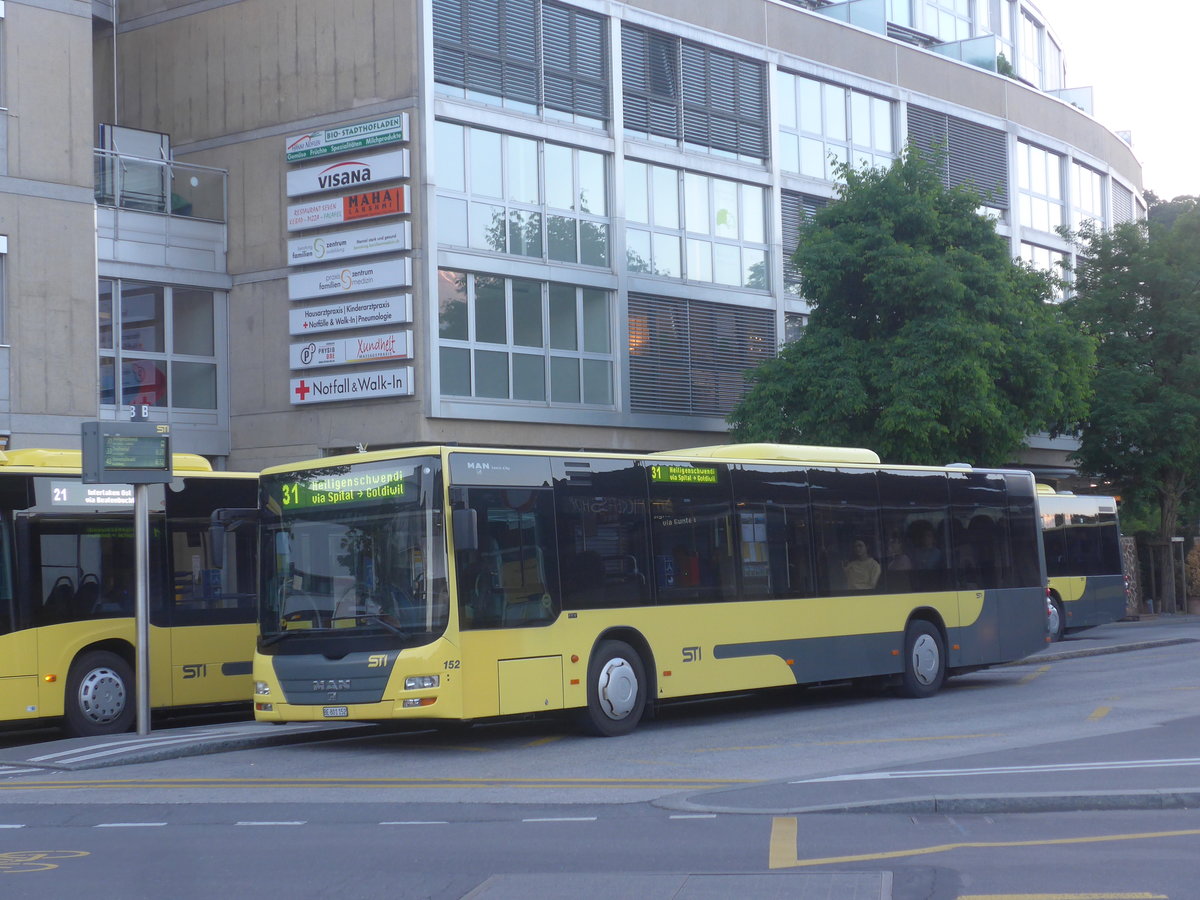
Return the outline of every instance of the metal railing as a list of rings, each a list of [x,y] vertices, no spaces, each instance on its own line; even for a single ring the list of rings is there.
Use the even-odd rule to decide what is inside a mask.
[[[95,149],[95,199],[98,205],[220,222],[226,222],[226,195],[228,174],[226,170],[126,155],[107,150]]]

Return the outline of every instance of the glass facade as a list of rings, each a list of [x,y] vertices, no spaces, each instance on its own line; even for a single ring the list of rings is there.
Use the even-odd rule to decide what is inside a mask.
[[[629,272],[763,290],[769,289],[765,224],[765,190],[761,187],[626,159],[624,176],[626,220],[630,223],[626,233],[627,268]]]
[[[895,157],[896,145],[893,105],[890,101],[837,85],[778,70],[776,77],[777,109],[779,120],[779,162],[781,170],[829,181],[837,181],[836,164],[848,163],[854,166],[885,166]]]
[[[218,346],[216,338],[216,320],[218,297],[223,302],[224,296],[212,291],[122,280],[101,279],[98,286],[100,399],[101,406],[136,405],[187,410],[216,410],[218,406]]]
[[[534,280],[443,270],[438,272],[439,368],[442,395],[518,401],[543,405],[613,406],[613,325],[610,294],[602,290]]]
[[[1062,169],[1063,157],[1057,154],[1024,142],[1018,142],[1018,172],[1020,196],[1020,223],[1023,227],[1045,232],[1053,232],[1065,223],[1064,197]]]

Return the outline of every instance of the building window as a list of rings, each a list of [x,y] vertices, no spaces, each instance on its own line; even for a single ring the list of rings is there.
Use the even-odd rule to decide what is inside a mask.
[[[1134,221],[1134,196],[1132,191],[1113,180],[1112,185],[1112,222],[1116,224]],[[1140,213],[1140,202],[1138,219],[1145,218]]]
[[[7,281],[6,266],[8,247],[8,237],[0,234],[0,343],[7,343],[8,339],[7,327],[8,319],[7,296]]]
[[[622,49],[625,128],[632,136],[681,144],[689,149],[760,162],[769,156],[766,69],[763,63],[627,23],[622,25]]]
[[[610,407],[614,406],[611,296],[607,291],[533,280],[443,270],[439,272],[439,364],[442,396],[519,401],[527,405],[564,406],[579,405]]]
[[[1003,131],[910,104],[908,108],[908,132],[910,143],[928,159],[939,159],[944,183],[949,187],[967,186],[979,193],[983,207],[1002,217],[1002,211],[1009,209],[1008,186],[1007,137]]]
[[[1072,229],[1078,231],[1085,222],[1091,222],[1098,228],[1104,227],[1103,194],[1104,176],[1092,169],[1078,163],[1072,163]]]
[[[816,211],[829,203],[828,199],[802,193],[784,190],[781,194],[781,205],[784,290],[799,297],[801,290],[801,278],[799,268],[793,263],[792,258],[799,244],[799,233],[801,226],[815,215]]]
[[[1021,15],[1020,50],[1020,63],[1018,75],[1036,87],[1042,87],[1042,40],[1044,32],[1043,26],[1023,11]]]
[[[216,307],[218,295],[208,290],[104,279],[98,285],[101,405],[147,405],[159,408],[217,410],[218,360],[216,338]]]
[[[1058,279],[1064,279],[1066,275],[1066,254],[1055,250],[1026,242],[1021,243],[1021,258],[1035,268]],[[1053,299],[1056,303],[1063,299],[1063,289],[1056,289]]]
[[[608,211],[607,162],[604,154],[438,121],[436,139],[438,151],[438,243],[548,260],[604,267],[610,267]]]
[[[782,170],[829,181],[838,181],[835,164],[848,163],[856,167],[887,165],[895,156],[895,139],[893,123],[893,105],[890,101],[836,85],[779,70],[776,77],[779,123],[779,162]]]
[[[609,116],[607,20],[592,13],[539,0],[433,0],[434,76],[440,93],[603,128]]]
[[[801,338],[804,329],[807,325],[809,317],[807,314],[796,312],[785,312],[784,321],[784,333],[783,344],[791,343]]]
[[[1065,224],[1064,202],[1062,180],[1062,156],[1024,142],[1018,142],[1018,169],[1020,196],[1020,224],[1025,228],[1030,228],[1044,232],[1051,232]]]
[[[749,388],[744,373],[776,354],[775,312],[724,304],[637,294],[629,294],[630,406],[634,412],[727,417]]]
[[[972,37],[972,0],[927,0],[925,11],[925,30],[944,42],[960,41]]]
[[[629,226],[626,233],[627,267],[630,272],[763,290],[768,290],[767,253],[765,230],[765,190],[761,187],[629,160],[625,164],[625,213]]]

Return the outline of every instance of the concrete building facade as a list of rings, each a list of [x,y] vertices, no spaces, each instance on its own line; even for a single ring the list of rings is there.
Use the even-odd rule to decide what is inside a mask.
[[[836,194],[835,162],[886,164],[908,144],[944,148],[946,183],[972,182],[1017,256],[1048,268],[1071,252],[1055,228],[1092,219],[1107,225],[1144,215],[1140,167],[1129,145],[1090,115],[1090,93],[1068,87],[1060,45],[1035,7],[1019,0],[853,0],[849,3],[663,0],[240,0],[7,0],[0,23],[0,221],[4,346],[0,350],[0,425],[15,446],[76,446],[81,420],[119,417],[135,401],[172,426],[176,446],[237,468],[420,441],[657,450],[720,441],[747,370],[796,334],[808,311],[788,259],[801,220]],[[1027,464],[1062,466],[1063,445],[1033,438]]]

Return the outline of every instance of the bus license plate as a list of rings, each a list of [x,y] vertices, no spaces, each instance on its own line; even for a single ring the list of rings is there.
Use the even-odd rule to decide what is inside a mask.
[[[338,706],[334,707],[323,707],[323,716],[327,718],[348,717],[348,706]]]

